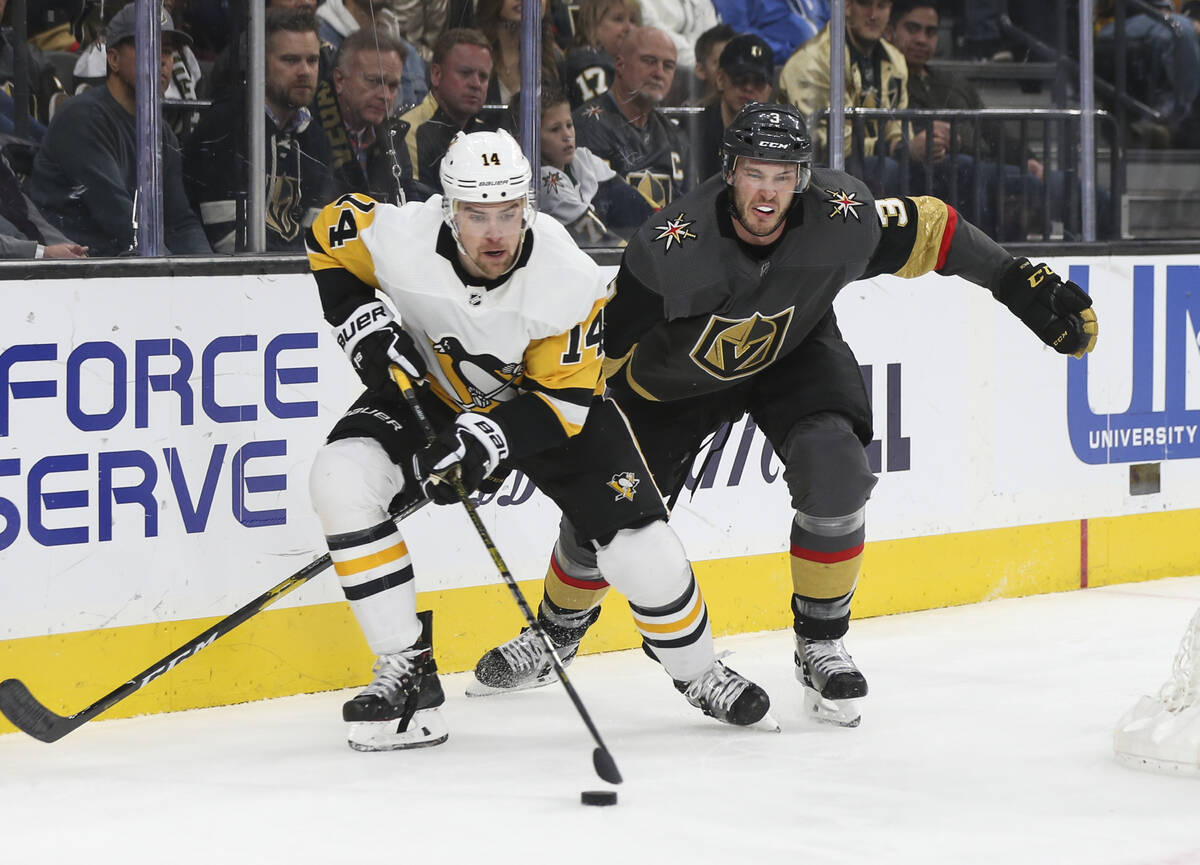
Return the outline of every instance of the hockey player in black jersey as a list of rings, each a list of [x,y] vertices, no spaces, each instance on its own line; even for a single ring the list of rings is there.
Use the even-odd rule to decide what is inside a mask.
[[[750,103],[733,120],[723,140],[722,172],[660,212],[636,233],[626,249],[606,316],[606,371],[611,394],[627,414],[660,490],[673,502],[704,439],[748,412],[765,434],[782,463],[794,510],[790,524],[796,674],[805,686],[806,706],[818,719],[853,727],[860,720],[856,700],[867,693],[867,682],[843,646],[862,557],[866,502],[875,483],[864,448],[872,439],[871,408],[855,356],[840,335],[832,305],[839,291],[851,281],[888,273],[911,278],[931,271],[960,277],[987,288],[1048,346],[1079,358],[1095,346],[1098,324],[1087,294],[1046,267],[1015,259],[939,199],[929,197],[873,199],[863,183],[846,173],[810,167],[812,147],[799,114],[792,106]],[[602,570],[587,552],[561,542],[544,590],[550,599],[561,593],[560,585],[596,587],[590,597],[576,592],[577,610],[551,607],[553,617],[579,616],[598,605],[604,593]],[[488,677],[501,647],[482,658],[476,678]],[[573,654],[584,629],[577,629],[563,651]]]
[[[603,394],[603,314],[609,279],[553,219],[534,220],[530,165],[506,131],[457,135],[440,164],[443,195],[395,208],[352,193],[326,206],[307,234],[308,254],[326,318],[367,389],[339,422],[312,463],[310,490],[342,588],[372,650],[378,655],[373,683],[343,707],[351,746],[364,751],[437,745],[448,733],[439,711],[444,699],[433,658],[431,615],[418,612],[413,563],[400,529],[389,516],[389,505],[429,497],[441,505],[459,502],[446,474],[456,470],[471,493],[502,465],[514,465],[564,510],[564,543],[588,556],[627,597],[637,626],[686,700],[710,716],[734,725],[750,725],[766,717],[770,700],[763,690],[716,659],[707,609],[680,542],[666,522],[667,510],[621,414]],[[441,432],[429,445],[388,373],[393,364],[424,384],[421,402]],[[558,596],[565,608],[583,607],[579,619],[569,612],[544,623],[553,640],[566,645],[593,615],[571,590]],[[529,631],[505,655],[505,665],[536,653],[538,639]]]

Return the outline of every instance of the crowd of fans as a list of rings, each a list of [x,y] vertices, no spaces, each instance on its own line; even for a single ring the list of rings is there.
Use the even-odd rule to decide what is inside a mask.
[[[718,171],[721,134],[747,101],[790,101],[812,120],[810,134],[827,156],[831,28],[826,0],[542,0],[540,205],[586,245],[617,245],[657,209]],[[266,169],[265,214],[268,251],[302,252],[305,228],[321,205],[351,190],[389,201],[423,199],[439,192],[438,163],[456,132],[502,128],[517,133],[521,83],[522,0],[267,0],[265,49]],[[21,45],[0,2],[0,257],[54,258],[125,255],[136,247],[135,3],[118,0],[27,0],[29,43]],[[247,14],[244,3],[163,0],[160,90],[166,98],[162,134],[164,243],[172,255],[231,253],[248,248]],[[1013,0],[846,0],[844,61],[846,106],[883,109],[979,109],[985,105],[968,80],[937,70],[938,57],[976,58],[1002,63],[1030,56],[1029,42],[1013,36],[1025,28],[1043,42],[1054,27],[1054,4]],[[1064,221],[1069,179],[1046,164],[1006,123],[911,119],[899,114],[849,121],[841,147],[847,170],[864,178],[877,194],[924,193],[947,198],[1001,240],[1025,239],[1031,207]],[[1200,2],[1158,1],[1128,8],[1124,26],[1135,97],[1151,108],[1160,143],[1194,148],[1200,77]],[[1112,2],[1100,2],[1095,41],[1103,59],[1115,28]],[[28,70],[29,112],[14,112],[17,66]],[[1112,231],[1101,206],[1100,233]]]

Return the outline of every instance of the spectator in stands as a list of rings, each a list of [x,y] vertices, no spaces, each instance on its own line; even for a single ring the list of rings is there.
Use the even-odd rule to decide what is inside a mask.
[[[708,106],[716,102],[719,96],[717,88],[717,73],[720,55],[726,45],[738,32],[726,24],[719,24],[701,34],[697,39],[694,50],[696,62],[693,72],[696,79],[702,83],[703,89],[689,104]]]
[[[134,194],[138,178],[135,86],[136,82],[135,5],[131,3],[121,10],[108,25],[106,48],[108,74],[104,86],[97,86],[66,101],[50,123],[34,164],[28,192],[44,216],[66,235],[88,247],[93,255],[120,255],[134,248]],[[169,254],[206,254],[212,252],[184,192],[179,145],[173,132],[164,125],[161,138],[164,244]],[[175,29],[168,13],[162,35],[159,92],[164,92],[169,81],[174,45],[189,38]]]
[[[1027,56],[1028,51],[1023,45],[1006,34],[1000,20],[1007,14],[1015,26],[1044,41],[1054,41],[1046,36],[1054,32],[1055,3],[1044,0],[965,0],[962,11],[962,29],[963,52],[967,58],[1000,61],[1010,61]],[[1077,10],[1071,14],[1077,17]]]
[[[719,100],[707,107],[702,115],[693,149],[694,166],[693,175],[699,182],[721,171],[721,148],[726,127],[748,102],[770,102],[773,88],[774,74],[773,51],[765,40],[755,34],[741,34],[729,41],[720,54],[716,76],[716,82]]]
[[[395,18],[398,32],[411,48],[415,48],[423,63],[427,64],[432,59],[432,51],[437,38],[441,32],[447,28],[448,0],[390,0],[389,6]]]
[[[222,100],[231,98],[232,90],[245,87],[248,64],[248,53],[246,31],[248,24],[248,12],[241,4],[228,12],[229,25],[234,34],[229,38],[223,50],[218,53],[208,74],[202,79],[198,92],[201,97]],[[317,5],[316,0],[266,0],[266,9],[294,9],[315,13]],[[323,64],[321,72],[323,78],[328,71]],[[335,50],[330,48],[327,53],[331,59]]]
[[[891,0],[847,0],[845,8],[846,40],[844,55],[845,107],[904,109],[908,103],[906,84],[907,68],[903,55],[883,38],[891,7]],[[827,24],[819,34],[796,51],[782,69],[779,84],[779,100],[793,103],[809,120],[815,141],[823,147],[827,144],[827,121],[813,126],[811,119],[816,112],[830,106],[830,29]],[[899,185],[899,168],[895,159],[904,146],[902,121],[869,119],[863,123],[862,157],[852,137],[855,124],[847,120],[843,145],[847,171],[865,180],[876,195],[884,191],[896,192]]]
[[[303,232],[333,193],[329,164],[331,159],[329,140],[310,110],[317,82],[320,46],[315,16],[305,10],[273,9],[267,11],[265,26],[266,67],[265,88],[266,127],[265,180],[266,247],[268,251],[304,251]],[[188,192],[200,211],[204,226],[215,250],[227,253],[246,249],[244,220],[239,217],[239,200],[244,201],[248,187],[247,130],[245,105],[240,93],[218,104],[206,112],[189,144],[187,155]]]
[[[475,15],[477,29],[488,38],[493,62],[493,71],[486,100],[490,104],[510,104],[513,95],[521,89],[521,38],[522,0],[478,0]],[[557,89],[561,84],[565,56],[556,43],[550,28],[550,18],[546,16],[547,0],[541,0],[542,13],[541,56],[540,71],[541,81]]]
[[[71,241],[41,215],[34,204],[20,189],[18,178],[1,149],[0,152],[0,259],[62,259],[87,257],[88,249]]]
[[[773,48],[775,64],[784,64],[798,47],[811,40],[830,19],[829,0],[755,0],[751,3],[744,0],[713,0],[714,6],[720,19],[739,33],[752,33],[761,37]]]
[[[675,72],[675,49],[672,40],[660,30],[650,27],[634,29],[626,38],[616,59],[614,81],[607,92],[583,104],[573,113],[578,145],[589,149],[641,193],[654,208],[660,208],[689,189],[693,182],[685,170],[689,159],[689,142],[677,125],[657,109],[671,87]]]
[[[330,141],[335,195],[358,191],[381,201],[398,203],[401,195],[407,199],[423,199],[429,196],[416,190],[408,149],[404,139],[408,126],[397,117],[389,118],[390,109],[398,92],[407,50],[400,39],[361,28],[350,35],[341,43],[332,74],[318,84],[316,104],[321,123]],[[399,169],[399,187],[393,167]]]
[[[641,13],[637,0],[580,0],[576,20],[574,45],[566,54],[564,74],[564,81],[572,109],[609,90],[614,74],[614,59],[623,40],[634,27],[641,26]]]
[[[675,46],[677,67],[691,74],[695,65],[694,47],[699,36],[719,22],[712,0],[640,0],[644,26],[658,29],[667,35]]]
[[[584,147],[576,147],[574,124],[568,99],[562,91],[547,87],[541,93],[540,153],[541,163],[538,197],[539,208],[565,225],[580,247],[608,247],[623,246],[627,237],[652,214],[652,209],[645,199],[614,172],[607,164]],[[519,93],[510,110],[519,117],[520,99]]]
[[[390,34],[402,40],[396,18],[383,0],[323,0],[317,8],[320,40],[335,52],[343,39],[351,33],[363,28]],[[425,64],[414,47],[405,40],[408,59],[406,63],[397,108],[415,105],[423,99],[428,91]]]
[[[30,101],[28,111],[30,119],[30,140],[40,141],[51,116],[56,97],[61,96],[65,90],[53,67],[38,49],[25,44],[24,49],[29,79]],[[11,135],[14,131],[14,116],[11,95],[15,91],[16,39],[12,27],[3,25],[0,29],[0,131]],[[8,0],[0,0],[0,20],[3,20]]]
[[[915,192],[932,194],[948,202],[998,240],[1025,240],[1031,223],[1036,227],[1044,198],[1042,182],[1050,183],[1050,219],[1062,219],[1066,194],[1063,172],[1047,171],[1017,136],[1008,134],[1002,122],[982,122],[978,150],[982,160],[975,162],[976,147],[972,124],[960,122],[951,127],[948,121],[935,120],[930,124],[917,123],[907,148],[910,159],[910,188]],[[886,36],[905,57],[909,73],[907,85],[910,108],[979,110],[985,107],[977,91],[967,80],[928,66],[938,47],[940,23],[936,0],[896,0]],[[1108,236],[1111,224],[1108,195],[1101,190],[1098,194],[1097,235]],[[1004,225],[997,224],[1000,211],[996,203],[1001,195],[1005,196]],[[996,162],[1003,153],[1004,165]],[[926,181],[932,174],[932,188]]]
[[[439,172],[440,161],[457,132],[494,131],[500,126],[499,118],[480,116],[480,110],[484,104],[493,68],[490,45],[487,39],[480,31],[468,28],[454,28],[444,32],[438,39],[430,66],[431,90],[422,102],[401,117],[409,126],[406,138],[410,159],[420,183],[440,194],[442,190]]]
[[[1166,115],[1168,128],[1175,132],[1195,109],[1200,90],[1200,21],[1176,12],[1171,0],[1146,0],[1158,9],[1160,14],[1154,15],[1130,7],[1125,24],[1125,37],[1131,48],[1140,47],[1161,62],[1162,81],[1147,98],[1153,108]],[[1098,42],[1112,42],[1115,30],[1114,23],[1110,20],[1112,0],[1098,10],[1104,22],[1097,35]]]

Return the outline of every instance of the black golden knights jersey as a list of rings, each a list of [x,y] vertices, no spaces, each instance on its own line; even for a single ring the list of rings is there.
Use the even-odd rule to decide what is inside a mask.
[[[589,47],[578,47],[570,50],[566,55],[563,80],[567,90],[568,99],[572,109],[608,91],[614,76],[614,60],[607,52]]]
[[[674,123],[659,112],[651,111],[645,127],[634,126],[617,108],[612,92],[608,91],[582,105],[573,112],[578,146],[587,148],[606,162],[656,209],[663,207],[690,189],[693,184],[685,170],[689,157],[689,145],[685,133]]]
[[[772,247],[752,248],[736,239],[729,211],[729,194],[721,175],[712,178],[647,221],[628,243],[617,279],[617,290],[606,311],[606,370],[614,382],[649,400],[676,400],[710,393],[741,383],[795,349],[831,311],[839,290],[853,281],[887,273],[909,278],[933,271],[958,274],[984,285],[1012,258],[940,200],[930,197],[873,199],[862,181],[842,172],[814,168],[810,186],[792,205],[783,235]]]
[[[565,229],[552,218],[537,219],[527,231],[517,265],[506,276],[491,282],[470,278],[458,263],[456,243],[442,220],[442,196],[396,208],[353,193],[324,207],[307,236],[309,264],[317,282],[326,319],[338,329],[357,308],[384,294],[423,356],[434,394],[455,410],[491,413],[504,429],[514,458],[548,448],[580,432],[594,397],[602,392],[603,312],[608,283],[599,267],[573,243]]]

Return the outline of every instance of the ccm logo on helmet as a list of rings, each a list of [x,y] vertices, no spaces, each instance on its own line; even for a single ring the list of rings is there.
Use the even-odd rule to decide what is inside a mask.
[[[786,149],[790,146],[787,142],[766,141],[762,141],[758,145],[765,148]]]

